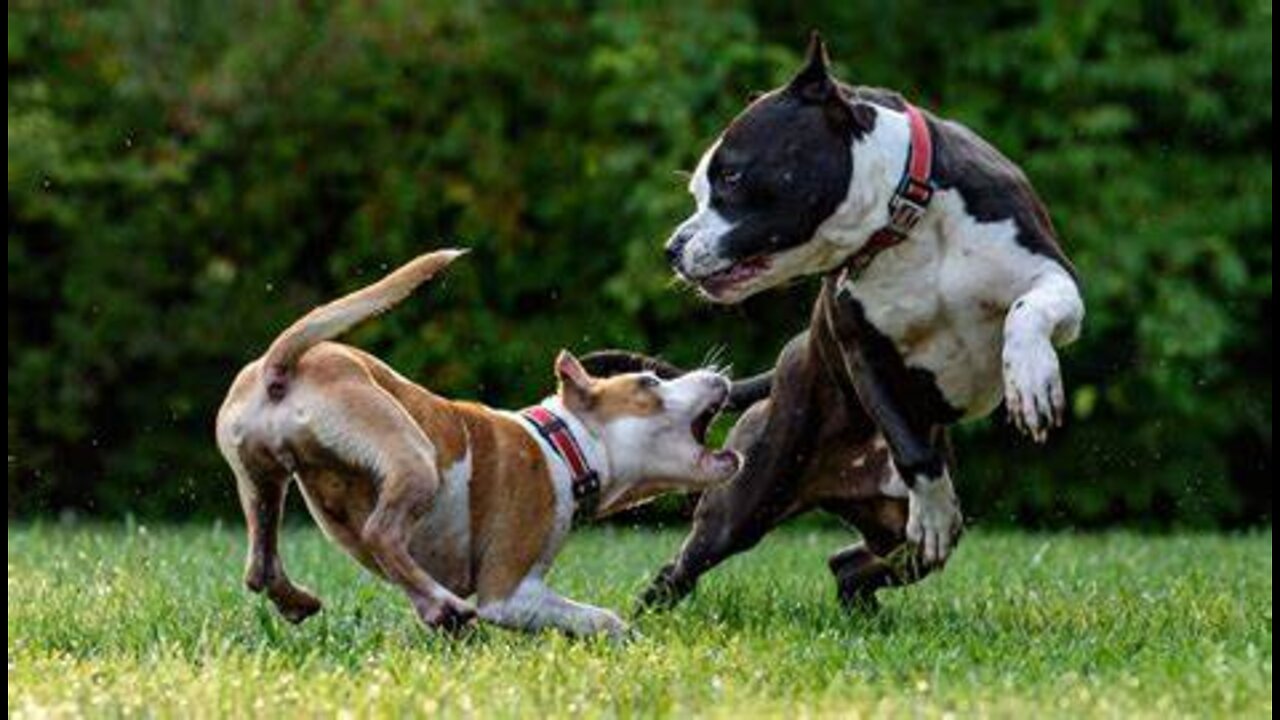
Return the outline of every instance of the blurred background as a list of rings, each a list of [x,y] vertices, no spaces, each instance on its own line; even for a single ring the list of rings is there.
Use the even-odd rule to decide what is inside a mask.
[[[806,282],[729,309],[705,305],[671,282],[659,248],[691,206],[683,175],[753,91],[780,85],[797,68],[809,28],[824,32],[842,80],[897,89],[915,102],[971,126],[1023,166],[1040,192],[1083,279],[1088,313],[1082,340],[1062,353],[1073,416],[1044,449],[1016,437],[998,415],[959,430],[959,487],[967,514],[983,525],[1201,527],[1270,523],[1272,508],[1272,11],[1270,2],[927,2],[573,3],[387,2],[17,2],[8,4],[8,517],[63,514],[181,518],[238,515],[232,480],[213,447],[212,417],[235,372],[297,315],[432,247],[463,244],[475,250],[445,278],[349,338],[440,393],[512,407],[537,401],[551,386],[550,364],[557,348],[627,347],[694,364],[718,347],[741,375],[766,369],[787,339],[805,326],[816,286]]]

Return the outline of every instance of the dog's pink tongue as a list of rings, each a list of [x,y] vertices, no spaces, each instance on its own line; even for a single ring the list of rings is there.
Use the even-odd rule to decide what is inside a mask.
[[[723,474],[727,477],[737,473],[740,468],[741,461],[741,457],[736,451],[725,449],[709,452],[704,458],[712,467],[717,474]]]

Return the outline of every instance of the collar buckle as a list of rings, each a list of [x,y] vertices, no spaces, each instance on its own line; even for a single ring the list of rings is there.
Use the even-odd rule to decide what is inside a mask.
[[[879,253],[906,240],[921,222],[931,202],[935,189],[932,179],[933,154],[932,141],[926,120],[919,109],[908,103],[905,108],[910,132],[906,163],[900,180],[887,202],[888,216],[887,223],[872,233],[863,247],[846,260],[844,278],[854,280],[859,278]]]
[[[928,184],[918,182],[912,178],[908,178],[903,187],[892,196],[888,203],[889,219],[884,229],[903,239],[913,231],[925,215],[933,190]]]

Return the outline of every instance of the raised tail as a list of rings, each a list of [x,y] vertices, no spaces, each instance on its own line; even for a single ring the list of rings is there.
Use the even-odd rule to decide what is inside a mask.
[[[403,300],[419,286],[467,251],[458,249],[444,249],[420,255],[371,285],[314,309],[291,325],[274,340],[265,356],[264,365],[268,395],[273,399],[281,399],[287,388],[287,379],[298,359],[311,347],[323,341],[340,336],[358,324],[389,309]]]

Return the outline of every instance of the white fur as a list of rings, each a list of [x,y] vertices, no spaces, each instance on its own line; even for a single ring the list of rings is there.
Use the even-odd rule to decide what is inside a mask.
[[[572,473],[566,463],[546,439],[517,413],[502,412],[517,423],[537,444],[542,453],[550,473],[554,496],[553,528],[544,545],[542,554],[529,574],[539,576],[549,568],[566,540],[571,529],[575,506],[572,488]],[[607,456],[594,437],[564,406],[556,395],[545,399],[541,404],[557,416],[565,420],[578,443],[588,464],[599,472],[602,483],[610,473]]]
[[[944,470],[941,476],[936,478],[921,476],[915,479],[914,486],[909,489],[908,520],[906,529],[907,539],[920,548],[922,560],[928,565],[940,565],[946,561],[962,526],[962,519],[957,498],[949,474]]]
[[[686,235],[690,238],[686,243],[676,269],[687,277],[700,277],[714,272],[729,265],[716,256],[720,238],[732,231],[734,224],[729,222],[711,206],[711,184],[707,174],[710,160],[722,142],[718,138],[701,157],[690,179],[688,187],[696,202],[696,212],[678,227],[675,236]]]
[[[600,503],[605,506],[645,478],[647,472],[667,458],[655,449],[655,441],[665,448],[673,447],[671,441],[660,436],[663,423],[682,428],[688,443],[695,445],[688,431],[689,421],[708,404],[714,382],[726,386],[726,380],[709,372],[695,372],[673,381],[663,382],[658,388],[664,399],[664,411],[649,417],[621,417],[602,427],[590,427],[555,395],[545,399],[540,404],[567,424],[587,462],[598,473],[601,485]],[[477,608],[479,618],[502,626],[531,630],[553,627],[574,635],[606,634],[617,639],[627,631],[627,625],[613,612],[566,599],[549,588],[542,579],[568,536],[574,513],[571,470],[553,447],[534,427],[515,413],[502,413],[517,423],[535,442],[545,457],[555,494],[553,529],[544,544],[542,554],[512,595]],[[677,458],[680,477],[688,474],[689,460]]]
[[[1049,425],[1060,425],[1065,411],[1065,394],[1054,346],[1073,342],[1078,336],[1084,312],[1076,284],[1060,269],[1037,277],[1029,290],[1017,299],[1005,318],[1002,359],[1005,401],[1009,414],[1016,424],[1042,443],[1046,439]]]
[[[982,224],[967,213],[958,191],[937,191],[924,219],[910,240],[880,253],[864,274],[848,289],[864,306],[871,324],[895,341],[908,366],[933,372],[943,396],[969,418],[986,416],[1004,396],[1043,402],[1047,377],[1056,373],[1056,361],[1034,337],[1049,327],[1055,344],[1069,342],[1077,332],[1084,309],[1074,282],[1060,265],[1017,244],[1013,220]],[[818,229],[812,241],[772,256],[767,272],[713,299],[732,303],[798,276],[832,271],[854,253],[888,220],[888,201],[905,165],[910,133],[906,114],[878,107],[875,130],[852,145],[853,174],[845,200]],[[711,219],[706,168],[719,140],[704,155],[689,184],[699,209],[686,223],[700,229],[687,245],[681,265],[686,274],[698,276],[720,269],[728,263],[697,248],[714,249],[722,232]],[[1027,307],[1019,310],[1037,321],[1006,323],[1004,314],[1024,293]],[[1018,347],[1004,357],[1012,369],[1002,373],[1001,347],[1013,339]]]
[[[720,146],[722,140],[718,137],[700,158],[694,172],[691,176],[688,186],[689,192],[694,196],[699,212],[709,207],[711,188],[708,176],[708,170],[711,159]]]
[[[427,511],[420,522],[420,530],[414,533],[416,557],[433,567],[437,562],[446,563],[453,558],[467,558],[472,556],[471,535],[470,485],[473,466],[472,453],[468,437],[466,452],[462,458],[440,472],[440,484]]]
[[[576,602],[560,596],[548,587],[540,577],[531,574],[522,580],[514,593],[505,599],[479,607],[478,614],[481,619],[506,627],[529,630],[536,630],[553,627],[576,636],[585,636],[603,633],[615,639],[621,638],[627,630],[626,624],[615,614],[608,610]]]
[[[690,431],[692,421],[718,397],[722,398],[728,395],[728,382],[723,376],[704,370],[696,370],[675,379],[663,381],[654,389],[662,399],[663,410],[653,415],[617,418],[598,430],[605,439],[605,447],[611,458],[612,482],[606,485],[602,494],[602,505],[607,506],[622,496],[637,483],[654,478],[689,477],[689,467],[698,467],[708,472],[707,485],[716,482],[713,464],[702,445],[696,441]],[[694,489],[695,483],[690,481],[686,489]]]
[[[899,498],[909,498],[909,492],[908,487],[893,463],[885,463],[885,476],[879,485],[880,492],[888,497]],[[876,435],[870,452],[878,452],[887,448],[887,443],[882,435]],[[865,465],[867,454],[859,456],[854,462],[856,468]]]
[[[690,434],[690,424],[699,413],[708,407],[717,394],[727,394],[728,382],[723,376],[707,371],[694,371],[672,380],[663,381],[656,389],[663,399],[663,412],[642,417],[622,416],[602,425],[589,425],[567,408],[558,396],[547,397],[541,404],[567,423],[591,467],[598,472],[601,485],[599,504],[604,508],[624,496],[638,484],[652,478],[685,478],[687,489],[696,489],[700,484],[689,476],[690,467],[698,465],[705,450]],[[557,489],[557,522],[563,520],[566,533],[573,514],[571,478],[565,463],[538,432],[516,414],[508,413],[537,441],[552,469]],[[710,477],[711,466],[706,486],[725,479]],[[557,542],[550,546],[552,555],[560,548]],[[559,502],[562,492],[565,499],[563,508]]]

